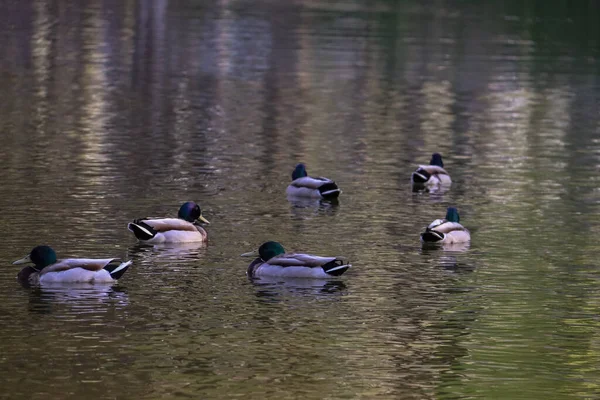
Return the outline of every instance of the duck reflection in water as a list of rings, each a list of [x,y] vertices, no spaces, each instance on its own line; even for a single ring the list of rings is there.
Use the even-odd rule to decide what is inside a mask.
[[[337,213],[339,205],[339,201],[337,198],[333,199],[317,199],[288,195],[287,199],[291,206],[291,212],[295,217],[302,218],[306,218],[307,216],[328,215],[333,215]]]
[[[131,258],[144,261],[159,260],[186,260],[197,259],[204,255],[207,246],[207,242],[190,242],[186,243],[168,243],[151,245],[140,243],[138,243],[129,248],[129,252],[128,253]]]
[[[257,288],[256,297],[265,302],[278,302],[288,295],[293,296],[319,296],[342,295],[346,292],[347,288],[346,284],[340,280],[318,279],[290,278],[263,276],[261,277],[249,277],[249,281]]]
[[[427,185],[420,183],[412,183],[411,188],[413,193],[429,193],[436,198],[442,199],[442,196],[451,189],[451,184],[447,184]]]
[[[127,291],[124,287],[110,283],[97,283],[93,284],[87,283],[54,283],[32,287],[29,296],[29,310],[32,312],[45,314],[53,311],[55,307],[62,306],[72,307],[73,314],[85,314],[107,305],[119,307],[126,307],[129,303],[129,299]]]
[[[463,253],[468,251],[470,247],[470,242],[454,243],[422,242],[422,250],[426,251],[429,250],[442,250],[448,252]]]
[[[472,272],[475,268],[472,266],[459,262],[459,256],[467,252],[470,247],[470,242],[458,243],[440,243],[422,242],[421,253],[422,255],[432,257],[428,264],[434,264],[446,270],[459,273],[462,272]]]

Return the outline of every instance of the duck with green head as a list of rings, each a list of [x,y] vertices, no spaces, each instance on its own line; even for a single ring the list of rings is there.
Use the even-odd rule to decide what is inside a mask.
[[[52,283],[75,282],[85,282],[89,283],[102,282],[113,282],[119,279],[125,272],[132,263],[132,261],[123,262],[119,258],[97,259],[77,258],[57,259],[56,253],[51,247],[44,245],[34,247],[29,254],[21,259],[13,262],[13,264],[21,264],[30,263],[34,266],[27,266],[22,269],[17,276],[18,280],[22,283],[32,285]]]
[[[199,222],[210,224],[208,220],[202,216],[202,212],[200,206],[194,202],[190,201],[183,204],[180,208],[178,214],[178,218],[148,218],[136,219],[128,224],[128,228],[136,237],[140,242],[148,244],[173,243],[196,242],[203,242],[207,241],[207,233]]]
[[[464,226],[460,224],[460,218],[457,209],[453,207],[448,207],[445,219],[437,219],[432,222],[421,235],[422,242],[443,243],[465,243],[470,241],[470,233]]]
[[[262,244],[257,251],[242,254],[242,256],[254,256],[259,255],[250,264],[247,270],[247,276],[252,277],[268,276],[279,277],[302,278],[327,278],[336,277],[341,275],[352,266],[339,257],[324,257],[307,254],[295,253],[286,253],[282,245],[278,242],[273,241],[269,241]]]
[[[320,199],[335,199],[340,195],[341,191],[333,180],[323,177],[312,177],[308,176],[305,165],[300,162],[295,168],[292,174],[292,181],[286,189],[286,193],[288,197],[300,197]]]
[[[444,168],[442,157],[439,153],[433,153],[429,165],[419,165],[418,169],[411,174],[411,182],[414,184],[427,186],[446,185],[450,185],[452,181],[449,174]]]

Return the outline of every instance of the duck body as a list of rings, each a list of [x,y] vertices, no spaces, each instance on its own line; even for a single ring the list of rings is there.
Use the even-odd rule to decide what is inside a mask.
[[[307,278],[329,278],[342,275],[351,265],[349,264],[344,264],[343,260],[336,257],[324,257],[307,254],[293,253],[289,253],[264,261],[259,257],[254,260],[248,268],[247,272],[248,276],[255,277],[265,276],[284,277]]]
[[[298,164],[292,174],[292,181],[288,186],[286,190],[287,197],[300,197],[320,199],[332,199],[336,198],[340,195],[341,191],[337,185],[333,180],[323,177],[310,177],[307,173],[304,164]]]
[[[33,285],[52,283],[66,283],[83,282],[88,283],[113,282],[119,279],[126,271],[133,261],[123,261],[117,258],[96,259],[80,258],[57,259],[53,250],[47,246],[36,246],[28,256],[14,262],[13,264],[21,264],[29,262],[34,264],[34,266],[28,266],[22,269],[17,276],[19,281],[26,284]]]
[[[30,267],[33,271],[27,275],[20,274],[19,279],[23,281],[26,276],[28,283],[36,285],[37,284],[67,282],[84,282],[88,283],[101,282],[113,282],[118,279],[113,276],[106,267],[122,268],[123,269],[129,267],[133,261],[122,262],[118,259],[83,259],[73,258],[59,260],[54,264],[44,268],[40,271],[36,271],[34,268]]]
[[[411,178],[411,182],[417,184],[422,184],[426,186],[443,185],[448,185],[452,183],[451,177],[445,169],[441,167],[429,165],[420,165],[417,170],[413,173]]]
[[[148,219],[138,219],[128,224],[128,228],[136,237],[140,242],[148,244],[176,243],[195,242],[205,242],[208,238],[207,233],[202,226],[183,220],[175,218],[162,218]]]
[[[421,235],[421,239],[423,242],[444,243],[452,244],[455,243],[463,243],[470,242],[470,233],[464,226],[459,223],[458,211],[454,207],[449,207],[447,213],[446,218],[442,219],[437,219],[432,222]]]
[[[285,253],[282,246],[277,242],[266,242],[258,249],[259,256],[248,265],[247,274],[250,277],[259,277],[263,276],[278,277],[303,278],[330,278],[340,276],[352,266],[339,257],[323,257],[314,255],[298,253]],[[246,256],[255,254],[255,252],[243,254]]]
[[[195,202],[186,202],[181,207],[178,214],[178,218],[150,218],[136,219],[128,224],[128,228],[136,237],[141,242],[147,244],[178,243],[195,242],[205,242],[209,239],[207,233],[198,221],[209,223],[202,215],[200,207]]]
[[[425,242],[456,243],[464,243],[470,241],[470,233],[464,226],[459,223],[456,223],[443,220],[436,220],[426,228],[426,232],[421,235],[422,240]]]
[[[411,182],[414,184],[419,184],[427,186],[450,185],[452,182],[450,175],[443,167],[443,162],[440,153],[434,153],[429,165],[419,165],[416,171],[413,172],[411,176]]]

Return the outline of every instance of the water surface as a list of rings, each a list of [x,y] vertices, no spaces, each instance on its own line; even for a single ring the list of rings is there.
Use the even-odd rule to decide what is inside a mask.
[[[597,234],[600,230],[598,178],[600,159],[599,9],[594,2],[549,2],[359,1],[224,1],[201,2],[161,1],[3,2],[0,17],[0,132],[2,239],[0,256],[6,272],[0,279],[0,397],[14,399],[63,398],[339,398],[534,399],[594,398],[600,396],[598,307],[600,295]],[[135,263],[117,285],[75,285],[23,288],[14,280],[18,269],[10,263],[40,243],[52,245],[62,257],[129,257]],[[249,260],[238,257],[267,240],[279,240],[288,250],[347,256],[354,266],[344,276],[330,280],[250,280],[244,275]],[[125,226],[128,220],[148,216],[175,216],[181,202],[198,200],[211,223],[207,246],[139,246]],[[284,195],[294,164],[305,161],[310,174],[332,177],[344,191],[338,202],[289,202]],[[472,244],[460,249],[422,248],[418,234],[451,205],[459,208],[462,223],[472,231]],[[454,183],[447,192],[411,191],[409,174],[435,151],[442,153]]]

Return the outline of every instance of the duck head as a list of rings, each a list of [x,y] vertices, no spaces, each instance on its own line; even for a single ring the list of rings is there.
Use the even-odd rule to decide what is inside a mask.
[[[460,223],[460,220],[459,214],[456,208],[452,207],[448,207],[447,212],[445,219],[450,222]]]
[[[56,252],[51,247],[44,245],[40,245],[33,248],[30,254],[18,260],[13,262],[13,264],[33,263],[36,270],[39,271],[48,266],[53,264],[57,262]]]
[[[433,153],[432,156],[430,163],[430,165],[435,165],[440,167],[443,168],[444,164],[443,166],[442,156],[438,153]]]
[[[299,163],[295,168],[292,174],[292,180],[295,180],[299,178],[308,176],[305,166],[303,163]]]
[[[193,223],[198,220],[199,220],[207,224],[211,224],[208,220],[202,216],[202,212],[200,207],[196,202],[190,201],[183,204],[180,208],[178,214],[178,218],[182,219],[189,222]]]
[[[273,241],[269,241],[264,243],[260,246],[258,250],[257,250],[240,255],[244,257],[253,256],[258,256],[265,262],[281,254],[285,254],[285,250],[283,246],[278,242]]]

